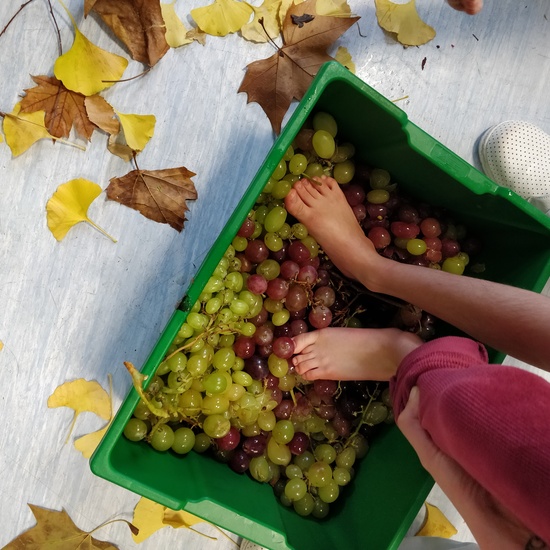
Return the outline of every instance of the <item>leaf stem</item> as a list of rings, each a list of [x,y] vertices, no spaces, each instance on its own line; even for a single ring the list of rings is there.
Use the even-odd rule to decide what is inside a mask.
[[[99,226],[92,221],[88,217],[85,221],[88,223],[103,234],[104,235],[111,239],[114,243],[117,243],[117,240],[115,239]]]
[[[124,519],[120,518],[114,518],[116,519],[109,520],[105,522],[98,526],[88,533],[90,535],[97,531],[98,530],[110,524],[117,522],[121,522],[126,523],[133,534],[136,535],[139,533],[139,529],[134,525],[130,522]]]
[[[0,37],[6,32],[8,28],[14,20],[25,7],[33,1],[34,0],[27,0],[26,2],[22,4],[14,15],[13,15],[5,26],[0,33]]]
[[[59,56],[61,56],[63,52],[62,45],[61,36],[58,24],[51,4],[51,0],[47,0],[49,8],[49,11],[53,21],[56,31],[57,37],[57,41]],[[31,1],[33,0],[28,0]]]

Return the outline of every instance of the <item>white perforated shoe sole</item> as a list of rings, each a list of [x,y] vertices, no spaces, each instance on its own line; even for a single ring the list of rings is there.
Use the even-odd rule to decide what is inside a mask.
[[[519,121],[506,121],[495,126],[486,131],[479,142],[479,155],[483,169],[487,176],[496,183],[512,190],[546,213],[550,213],[550,136],[541,129],[530,123]]]

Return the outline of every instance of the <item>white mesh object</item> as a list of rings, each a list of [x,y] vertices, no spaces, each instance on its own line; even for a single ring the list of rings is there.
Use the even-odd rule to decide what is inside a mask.
[[[483,135],[479,145],[479,155],[483,169],[488,177],[498,184],[508,188],[525,198],[539,197],[550,195],[550,136],[541,129],[531,123],[519,121],[506,121],[491,128]]]

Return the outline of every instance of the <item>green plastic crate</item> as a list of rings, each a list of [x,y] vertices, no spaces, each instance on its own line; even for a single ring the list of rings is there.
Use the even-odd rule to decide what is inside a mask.
[[[480,260],[486,264],[485,278],[540,292],[550,275],[550,219],[512,192],[496,185],[474,168],[409,121],[404,112],[337,63],[333,62],[324,65],[278,139],[222,232],[207,256],[179,309],[174,314],[142,370],[146,374],[153,374],[185,318],[189,307],[193,304],[279,161],[310,114],[318,109],[331,113],[338,121],[339,135],[356,146],[356,156],[374,166],[389,170],[404,192],[431,204],[447,208],[462,223],[483,239],[485,246]],[[91,460],[91,468],[95,474],[173,509],[183,509],[270,549],[315,550],[380,550],[397,548],[434,482],[421,466],[413,450],[395,426],[387,426],[373,442],[370,452],[358,465],[355,478],[332,508],[330,519],[321,521],[301,517],[277,502],[269,485],[263,485],[206,456],[193,453],[183,457],[157,452],[147,445],[130,442],[121,434],[139,399],[135,391],[131,390],[106,435]],[[503,355],[493,353],[493,360],[501,362]]]

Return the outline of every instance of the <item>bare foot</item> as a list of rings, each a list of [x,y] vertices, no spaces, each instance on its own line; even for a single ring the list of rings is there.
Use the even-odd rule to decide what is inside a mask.
[[[422,340],[416,335],[393,328],[385,329],[364,329],[331,327],[301,334],[294,337],[295,355],[292,360],[297,372],[306,380],[324,379],[329,380],[368,380],[387,381],[395,374],[400,363],[406,355],[422,344]]]
[[[346,275],[361,281],[364,275],[365,268],[380,258],[371,242],[365,235],[345,197],[338,183],[332,178],[324,176],[315,179],[318,185],[307,179],[297,181],[285,199],[286,209],[296,218],[305,225],[334,264]]]

